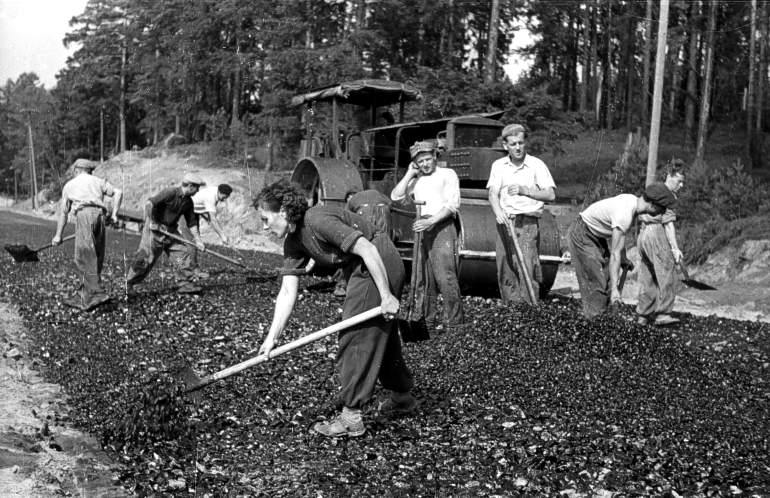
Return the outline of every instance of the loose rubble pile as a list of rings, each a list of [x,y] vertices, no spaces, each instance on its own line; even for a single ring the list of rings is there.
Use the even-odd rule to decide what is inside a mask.
[[[189,363],[201,374],[214,372],[253,355],[269,325],[278,280],[255,281],[205,258],[202,263],[215,271],[201,296],[179,296],[159,271],[137,297],[82,314],[60,304],[70,290],[71,247],[48,251],[39,263],[16,264],[7,256],[0,261],[0,298],[18,304],[36,344],[32,353],[50,380],[62,384],[70,397],[72,422],[99,436],[115,459],[125,486],[142,495],[358,496],[505,496],[516,493],[535,495],[713,495],[770,493],[770,449],[768,443],[770,412],[770,336],[767,324],[685,316],[681,325],[670,329],[641,327],[615,314],[590,323],[581,318],[576,301],[554,299],[537,308],[503,308],[497,300],[465,298],[466,311],[473,323],[464,334],[441,334],[426,342],[405,346],[406,358],[415,374],[420,405],[417,415],[393,419],[378,417],[373,404],[366,411],[370,432],[356,440],[326,440],[308,432],[310,425],[334,412],[334,339],[323,340],[187,396],[174,373]],[[342,311],[329,286],[317,285],[302,293],[285,341],[337,322]],[[135,239],[111,238],[106,276],[114,296],[124,270],[121,255],[134,249]],[[281,262],[277,256],[253,253],[254,260],[266,272]]]

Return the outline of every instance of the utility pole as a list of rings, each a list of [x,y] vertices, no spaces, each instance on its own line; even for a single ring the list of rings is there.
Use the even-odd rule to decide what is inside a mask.
[[[31,192],[32,196],[32,206],[33,210],[37,210],[37,183],[35,163],[35,158],[33,138],[30,113],[34,111],[31,109],[24,109],[23,112],[26,112],[27,118],[28,140],[30,159]]]
[[[665,53],[667,37],[667,31],[669,7],[669,0],[661,0],[660,5],[660,9],[656,55],[654,91],[653,96],[652,116],[650,126],[650,135],[648,155],[646,181],[646,185],[649,185],[655,181],[658,153],[661,113],[663,94],[663,86],[665,63]]]
[[[104,163],[104,105],[102,105],[100,111],[100,162]]]

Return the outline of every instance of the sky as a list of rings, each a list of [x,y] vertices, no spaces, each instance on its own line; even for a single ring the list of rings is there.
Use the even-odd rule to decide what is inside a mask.
[[[81,14],[85,8],[88,0],[0,0],[0,85],[4,85],[7,79],[15,80],[24,72],[35,72],[47,89],[55,87],[55,74],[64,67],[68,56],[74,51],[74,47],[68,50],[63,45],[62,41],[65,35],[70,29],[68,22],[74,16]],[[528,61],[512,56],[505,68],[507,74],[515,81],[529,65]],[[530,42],[527,32],[518,31],[512,45],[517,48]]]
[[[4,85],[8,78],[14,80],[24,72],[35,72],[47,89],[55,87],[55,74],[64,67],[70,51],[64,48],[62,41],[66,32],[70,29],[68,22],[74,16],[82,14],[88,0],[0,0],[0,85]]]

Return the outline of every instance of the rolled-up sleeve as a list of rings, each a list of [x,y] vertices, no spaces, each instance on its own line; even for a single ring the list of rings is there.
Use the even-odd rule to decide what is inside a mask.
[[[334,214],[322,212],[308,213],[306,216],[306,223],[312,226],[315,234],[319,241],[337,247],[344,252],[349,252],[359,237],[365,236],[361,228],[353,224],[352,226],[346,223],[338,216]]]
[[[284,255],[283,264],[278,273],[282,276],[290,275],[297,276],[306,274],[305,268],[310,258],[301,250],[301,246],[293,237],[289,236],[284,241]]]

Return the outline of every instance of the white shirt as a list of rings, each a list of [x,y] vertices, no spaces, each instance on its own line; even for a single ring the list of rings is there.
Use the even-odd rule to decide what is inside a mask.
[[[62,195],[67,197],[72,203],[71,208],[72,213],[77,213],[82,206],[97,206],[102,208],[106,207],[103,199],[105,195],[110,196],[114,195],[114,188],[105,180],[87,173],[80,173],[65,184],[62,191]]]
[[[592,204],[579,214],[588,227],[597,235],[610,239],[614,228],[619,228],[624,234],[628,231],[633,221],[636,211],[638,197],[631,194],[621,194],[614,197],[603,199]]]
[[[536,157],[526,154],[520,166],[516,166],[507,155],[493,162],[487,184],[487,189],[494,187],[498,188],[500,205],[505,215],[528,214],[538,216],[543,213],[544,202],[522,195],[512,195],[507,193],[507,186],[518,185],[541,190],[556,187],[549,170],[544,162]]]
[[[407,187],[407,191],[411,191],[415,200],[426,203],[421,208],[421,215],[426,216],[432,216],[440,212],[442,208],[446,208],[455,214],[460,208],[460,193],[459,180],[455,171],[449,168],[437,167],[431,175],[418,176],[416,180],[412,179]],[[391,196],[392,201],[401,201],[406,195],[399,197]]]
[[[197,214],[207,213],[216,214],[217,210],[217,204],[220,202],[218,198],[218,186],[205,186],[192,196],[194,207],[194,212]]]

